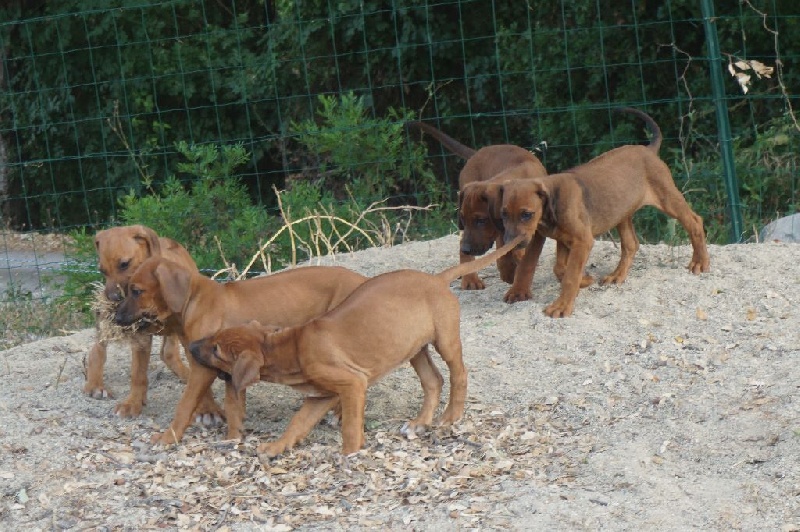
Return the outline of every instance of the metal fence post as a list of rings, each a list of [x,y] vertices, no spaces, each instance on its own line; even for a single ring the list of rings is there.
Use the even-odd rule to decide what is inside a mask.
[[[721,63],[722,59],[720,52],[717,32],[715,25],[714,6],[711,0],[702,0],[701,5],[709,59],[712,91],[715,107],[719,141],[722,159],[722,164],[728,200],[728,207],[731,223],[731,242],[741,242],[743,237],[743,225],[738,181],[736,176],[730,124],[724,89],[723,75]]]

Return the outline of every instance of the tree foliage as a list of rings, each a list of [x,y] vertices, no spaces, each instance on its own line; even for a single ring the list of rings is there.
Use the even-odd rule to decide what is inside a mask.
[[[133,2],[99,0],[17,1],[0,6],[5,85],[0,95],[1,135],[9,150],[10,200],[6,209],[12,225],[34,227],[85,227],[104,223],[116,216],[120,196],[143,193],[149,183],[158,186],[176,172],[180,157],[175,143],[240,143],[250,156],[238,175],[253,201],[273,206],[272,185],[283,188],[288,177],[320,175],[330,154],[299,142],[302,132],[290,125],[305,124],[306,133],[323,120],[324,106],[353,93],[374,120],[402,120],[409,111],[434,122],[454,137],[473,146],[509,141],[527,147],[546,141],[545,165],[552,171],[575,165],[615,145],[645,140],[641,124],[608,111],[620,104],[644,107],[656,118],[667,138],[662,153],[691,202],[704,202],[701,215],[725,219],[723,209],[707,193],[720,184],[714,166],[718,152],[701,10],[696,0],[658,0],[623,4],[610,0],[539,2],[483,2],[472,0],[432,3],[402,0],[389,4],[375,0],[238,0],[234,2],[141,0]],[[782,51],[799,49],[798,5],[790,0],[715,2],[721,51],[774,65]],[[744,96],[733,79],[727,80],[728,102],[738,150],[765,146],[757,140],[787,112],[776,77],[757,80],[750,94]],[[391,186],[381,192],[419,200],[419,185],[411,183],[403,162],[374,169]],[[769,210],[791,209],[798,192],[775,205],[752,187],[743,189],[744,202],[764,201]],[[377,146],[357,145],[349,131],[342,130],[338,158],[349,148],[353,162]],[[795,56],[782,54],[783,83],[790,88],[800,82]],[[453,182],[458,165],[438,156],[435,165],[441,182]],[[769,28],[779,29],[779,42]]]

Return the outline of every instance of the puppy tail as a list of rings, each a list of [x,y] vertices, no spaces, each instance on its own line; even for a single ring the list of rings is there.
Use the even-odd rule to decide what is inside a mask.
[[[429,134],[441,142],[449,151],[465,160],[467,160],[475,154],[476,150],[462,144],[436,128],[420,121],[410,121],[405,124],[409,127],[413,127]]]
[[[657,154],[660,148],[663,138],[661,130],[653,118],[643,111],[629,107],[617,107],[616,111],[632,114],[643,120],[646,124],[652,135],[650,142],[647,147]]]
[[[486,267],[497,260],[498,258],[514,249],[524,238],[524,235],[520,235],[515,238],[494,251],[470,262],[462,263],[436,274],[436,276],[442,279],[449,284],[451,282],[464,275],[478,271]]]

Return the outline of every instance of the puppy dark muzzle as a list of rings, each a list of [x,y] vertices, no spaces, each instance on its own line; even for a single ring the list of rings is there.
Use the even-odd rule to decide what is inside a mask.
[[[134,324],[137,320],[137,318],[133,317],[130,312],[127,311],[124,303],[118,307],[114,315],[114,320],[115,324],[122,326],[129,326]]]
[[[525,238],[515,246],[514,250],[522,250],[526,249],[530,242],[530,238]],[[515,232],[515,233],[508,231],[504,232],[504,242],[509,242],[515,239],[519,234]]]
[[[230,374],[220,370],[208,363],[205,356],[203,347],[204,345],[204,340],[198,340],[191,343],[189,347],[189,350],[193,359],[199,364],[207,368],[218,371],[218,378],[219,378],[226,382],[230,382],[232,378]]]
[[[211,368],[212,366],[209,365],[203,353],[204,340],[196,340],[190,344],[189,349],[193,359],[203,366]]]
[[[460,249],[463,254],[471,256],[480,256],[485,254],[489,250],[491,246],[487,247],[477,247],[468,243],[461,243]]]

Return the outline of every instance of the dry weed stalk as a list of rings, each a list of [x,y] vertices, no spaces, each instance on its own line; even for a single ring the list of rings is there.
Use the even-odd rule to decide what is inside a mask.
[[[397,210],[409,211],[427,211],[437,205],[433,204],[423,207],[405,205],[392,207],[379,206],[387,200],[374,202],[358,215],[352,222],[332,213],[322,205],[319,206],[320,211],[291,221],[291,214],[284,208],[279,191],[275,189],[278,205],[284,224],[270,239],[261,245],[244,269],[240,273],[235,265],[226,259],[221,243],[217,236],[213,237],[225,266],[210,277],[215,279],[223,275],[235,280],[240,280],[246,277],[253,265],[260,259],[265,272],[272,273],[272,256],[266,250],[285,230],[289,233],[291,249],[291,267],[296,266],[298,245],[307,250],[309,260],[327,255],[334,255],[341,246],[348,252],[354,251],[347,241],[355,232],[365,238],[371,247],[390,247],[398,235],[403,242],[411,221],[410,215],[405,221],[396,222],[394,229],[383,212]],[[110,342],[128,339],[130,335],[142,329],[147,329],[155,334],[159,332],[157,323],[143,320],[131,326],[123,327],[116,324],[114,318],[117,304],[110,301],[104,295],[102,282],[95,284],[95,293],[91,308],[97,317],[97,340]],[[294,228],[300,224],[307,224],[309,231],[308,241],[300,236]],[[379,225],[368,219],[369,214],[379,213]],[[337,223],[345,227],[344,232]]]
[[[272,256],[266,251],[282,233],[289,232],[291,255],[290,267],[296,266],[298,259],[298,247],[301,246],[307,251],[309,260],[328,255],[335,255],[341,246],[348,252],[354,251],[347,241],[355,232],[365,238],[370,247],[390,247],[398,234],[404,242],[411,219],[410,216],[404,223],[399,221],[393,229],[388,219],[383,213],[387,211],[427,211],[434,207],[434,203],[424,207],[405,205],[392,207],[380,205],[387,200],[373,202],[364,210],[352,222],[334,214],[320,204],[319,211],[295,220],[291,220],[291,214],[283,205],[280,192],[274,187],[281,216],[285,224],[264,243],[260,247],[243,270],[239,272],[235,265],[228,262],[225,258],[218,240],[217,244],[226,267],[213,274],[212,279],[224,274],[235,280],[243,279],[259,259],[266,273],[272,273]],[[306,224],[309,230],[308,240],[301,237],[294,228],[300,224]],[[380,226],[368,219],[369,214],[379,213]],[[340,225],[346,228],[343,232]]]

